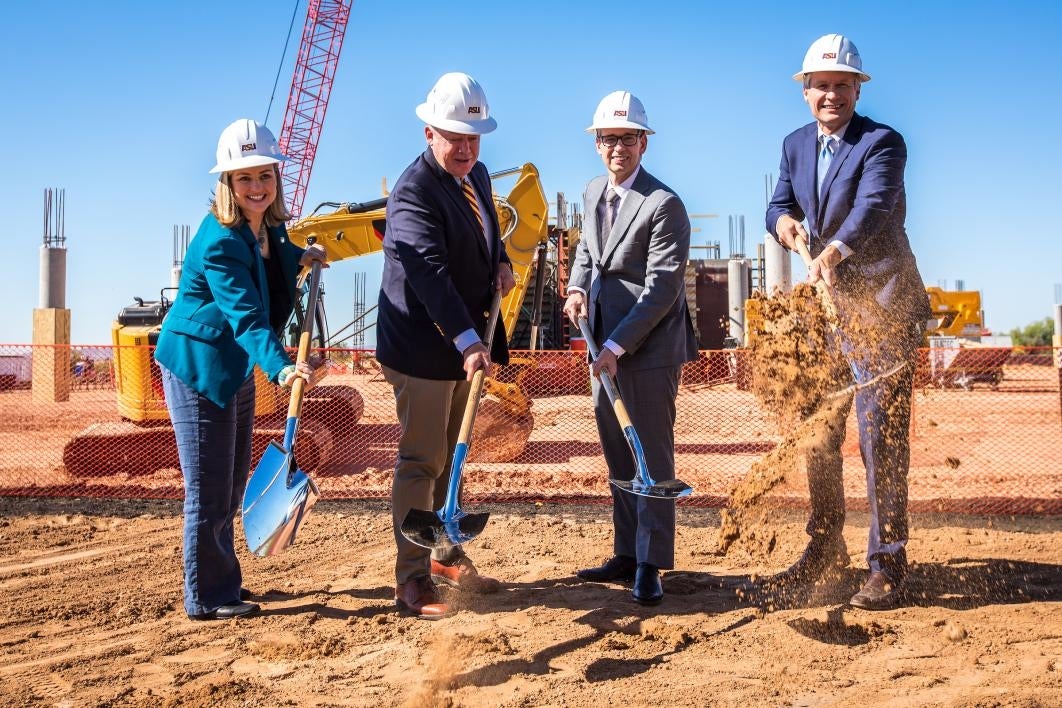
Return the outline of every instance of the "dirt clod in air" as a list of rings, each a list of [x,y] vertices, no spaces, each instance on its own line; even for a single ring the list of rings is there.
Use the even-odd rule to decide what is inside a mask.
[[[738,541],[750,554],[764,556],[774,550],[775,537],[766,521],[770,506],[765,497],[787,478],[803,458],[801,450],[814,445],[829,433],[839,407],[847,402],[846,396],[828,396],[846,384],[843,380],[845,363],[829,337],[831,326],[816,289],[802,282],[791,293],[757,298],[760,319],[751,323],[748,354],[752,370],[751,387],[761,405],[775,416],[784,435],[781,443],[753,465],[748,474],[730,489],[730,506],[722,512],[718,551],[724,555]]]

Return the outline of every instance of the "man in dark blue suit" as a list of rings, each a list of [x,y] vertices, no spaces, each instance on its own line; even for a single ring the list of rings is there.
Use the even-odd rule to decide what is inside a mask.
[[[907,487],[910,405],[916,355],[931,308],[904,227],[906,209],[904,175],[907,153],[903,137],[893,129],[854,112],[863,82],[869,81],[854,43],[835,33],[816,40],[806,54],[802,70],[796,74],[815,121],[785,137],[777,187],[766,213],[766,227],[782,244],[793,250],[797,239],[806,241],[813,256],[808,282],[824,281],[834,297],[841,326],[837,339],[859,384],[901,362],[905,368],[857,390],[854,394],[862,458],[866,471],[870,517],[868,550],[869,578],[849,604],[866,609],[885,609],[898,605],[907,569]],[[808,478],[812,509],[807,529],[811,540],[799,562],[771,580],[778,585],[813,585],[849,563],[842,535],[844,508],[841,446],[852,399],[848,399],[829,423],[824,442],[808,452]]]
[[[401,433],[392,489],[393,524],[397,547],[395,602],[403,612],[433,620],[451,613],[435,586],[435,580],[477,593],[498,590],[498,581],[480,575],[459,546],[444,552],[432,552],[407,540],[399,530],[410,508],[437,510],[443,506],[452,459],[473,374],[495,363],[509,362],[504,326],[499,318],[489,353],[483,341],[494,290],[507,294],[516,284],[502,241],[487,168],[478,161],[480,136],[496,129],[482,87],[471,77],[462,73],[443,74],[415,113],[425,124],[424,133],[428,148],[402,173],[387,201],[384,260],[377,326],[377,356],[387,380],[393,387]]]

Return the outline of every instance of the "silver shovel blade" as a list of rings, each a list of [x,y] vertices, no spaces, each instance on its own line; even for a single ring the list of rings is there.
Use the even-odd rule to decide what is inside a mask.
[[[402,535],[413,543],[426,548],[445,550],[469,542],[482,533],[489,518],[489,512],[475,513],[465,513],[458,510],[450,521],[444,520],[442,513],[416,509],[410,509],[400,528]]]
[[[676,499],[690,495],[693,490],[691,486],[677,479],[656,482],[650,485],[644,484],[639,477],[632,480],[626,480],[610,479],[611,484],[626,492],[640,496],[664,499]]]
[[[282,551],[293,543],[299,526],[319,497],[319,489],[308,475],[294,466],[291,455],[275,442],[270,442],[253,474],[248,481],[243,500],[243,525],[248,547],[255,555],[262,557],[273,555]]]

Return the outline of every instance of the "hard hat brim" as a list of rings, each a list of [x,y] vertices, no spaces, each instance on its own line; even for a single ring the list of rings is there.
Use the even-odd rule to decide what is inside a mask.
[[[248,168],[281,163],[290,159],[286,156],[264,156],[254,155],[218,163],[207,174],[223,173]]]
[[[656,133],[647,126],[629,121],[621,121],[617,120],[615,121],[596,122],[584,131],[592,134],[599,130],[621,128],[626,128],[641,131],[648,135]]]
[[[431,106],[427,103],[422,103],[416,107],[416,116],[429,126],[456,133],[470,135],[483,135],[494,131],[498,125],[493,117],[477,120],[440,119],[432,114]]]
[[[871,77],[867,74],[859,70],[843,66],[833,65],[816,70],[796,72],[793,76],[793,80],[803,83],[804,78],[807,74],[823,72],[844,72],[858,74],[863,83],[871,81]]]

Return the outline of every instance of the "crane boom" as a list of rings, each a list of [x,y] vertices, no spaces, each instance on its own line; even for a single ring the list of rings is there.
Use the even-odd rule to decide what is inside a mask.
[[[289,211],[295,219],[300,215],[311,173],[353,0],[309,0],[306,18],[279,141],[280,150],[291,159],[284,164],[281,179]]]

